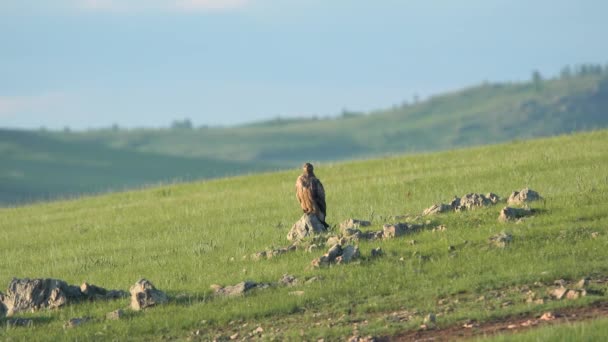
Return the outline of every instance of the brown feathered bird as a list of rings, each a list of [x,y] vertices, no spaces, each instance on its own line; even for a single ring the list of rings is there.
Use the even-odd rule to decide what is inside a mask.
[[[324,188],[320,180],[315,175],[313,171],[314,169],[313,165],[309,163],[305,163],[303,166],[303,174],[299,176],[296,182],[296,196],[304,213],[311,214],[315,214],[323,224],[326,227],[330,227],[325,221],[327,206],[326,208],[325,193]]]

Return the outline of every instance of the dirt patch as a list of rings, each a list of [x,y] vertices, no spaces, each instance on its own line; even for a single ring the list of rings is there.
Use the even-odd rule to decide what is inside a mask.
[[[464,322],[463,324],[429,330],[423,330],[411,331],[393,336],[380,338],[380,340],[401,341],[451,341],[459,339],[467,339],[475,337],[488,336],[505,333],[517,333],[540,327],[596,319],[608,316],[608,301],[599,301],[587,306],[583,307],[559,309],[551,312],[551,315],[546,313],[540,314],[525,314],[504,318],[497,320],[478,323],[474,322]]]

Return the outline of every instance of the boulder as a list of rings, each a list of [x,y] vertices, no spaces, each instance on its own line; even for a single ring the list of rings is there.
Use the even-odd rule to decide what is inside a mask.
[[[2,301],[3,301],[7,315],[11,316],[18,312],[35,311],[44,308],[57,308],[63,306],[70,300],[82,299],[82,295],[78,287],[69,285],[63,281],[55,279],[32,279],[26,278],[20,279],[14,278],[9,284],[7,292]]]
[[[510,221],[524,217],[529,216],[533,214],[532,210],[528,208],[522,208],[504,207],[501,211],[498,218],[499,221],[504,222]]]
[[[401,236],[411,232],[413,230],[412,227],[405,223],[398,223],[394,224],[385,224],[383,227],[383,238],[387,239],[389,238],[393,238]]]
[[[445,212],[450,211],[453,209],[451,205],[449,205],[441,203],[442,204],[435,204],[432,206],[424,210],[422,214],[423,216],[434,215],[436,214]]]
[[[322,256],[313,260],[310,264],[315,267],[327,266],[331,264],[337,264],[348,263],[354,260],[360,256],[359,248],[357,246],[349,245],[343,247],[339,244],[334,245]]]
[[[534,201],[542,199],[539,193],[526,187],[520,191],[514,191],[509,197],[507,201],[507,205],[522,205],[528,202]]]
[[[151,282],[145,279],[140,279],[130,288],[131,300],[131,308],[134,310],[141,310],[150,307],[167,303],[168,299],[167,295],[163,291],[157,290]]]
[[[490,205],[492,203],[490,199],[486,198],[484,195],[476,193],[470,193],[463,196],[460,200],[460,205],[454,209],[460,211],[469,210]]]
[[[297,241],[309,236],[326,232],[327,229],[315,214],[303,214],[301,218],[293,225],[286,238],[290,241]]]

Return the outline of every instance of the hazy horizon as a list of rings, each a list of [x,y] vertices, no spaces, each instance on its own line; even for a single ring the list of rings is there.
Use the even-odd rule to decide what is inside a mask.
[[[340,1],[326,2],[317,0],[284,2],[276,0],[126,0],[60,0],[42,4],[32,0],[8,0],[0,4],[0,42],[4,49],[0,62],[0,127],[61,129],[67,126],[73,129],[101,128],[117,124],[121,127],[168,127],[173,120],[190,119],[195,125],[228,126],[281,117],[335,116],[345,109],[365,112],[420,98],[486,82],[528,81],[534,69],[546,76],[556,76],[562,67],[590,63],[605,65],[608,60],[608,46],[602,43],[608,26],[603,14],[608,11],[608,3],[600,1],[464,1],[457,4],[446,1]]]

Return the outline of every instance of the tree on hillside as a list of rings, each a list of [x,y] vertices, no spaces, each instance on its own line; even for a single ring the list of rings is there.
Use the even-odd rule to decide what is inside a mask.
[[[191,120],[187,118],[183,119],[185,120],[174,120],[172,123],[171,128],[174,129],[192,129],[193,127],[193,125]]]
[[[532,81],[536,90],[536,91],[540,91],[542,87],[542,76],[538,70],[534,70],[532,74]]]

